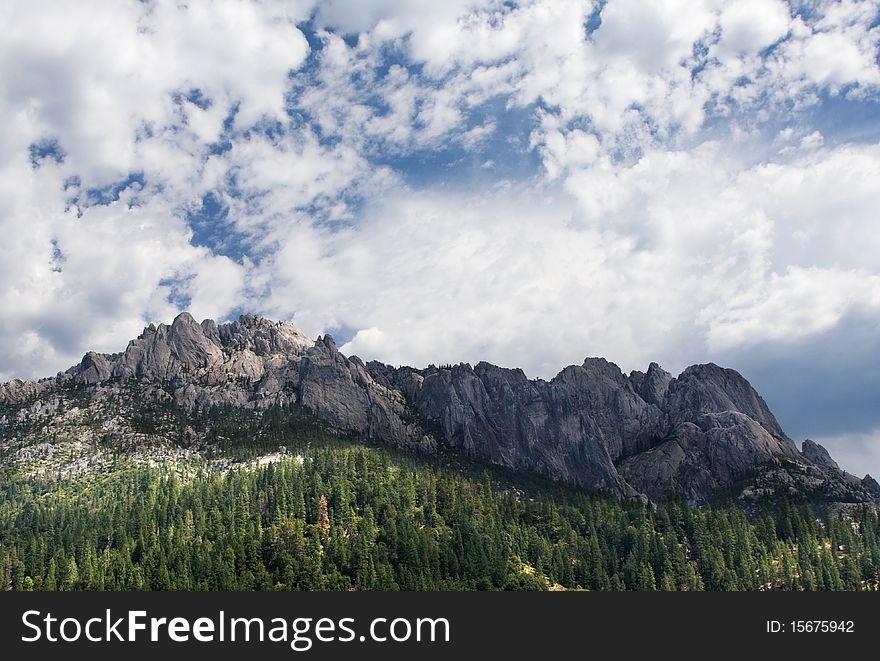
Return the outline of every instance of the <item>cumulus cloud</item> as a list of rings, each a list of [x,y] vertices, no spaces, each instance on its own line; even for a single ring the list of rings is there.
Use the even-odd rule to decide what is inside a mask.
[[[788,5],[780,0],[738,0],[726,4],[721,12],[719,23],[720,31],[720,47],[742,56],[754,55],[773,44],[786,35],[790,28],[791,17]]]
[[[641,368],[659,356],[674,370],[692,361],[767,341],[792,341],[832,329],[851,311],[878,313],[880,282],[868,265],[855,269],[857,254],[845,267],[831,254],[818,266],[809,250],[796,255],[787,244],[796,239],[798,209],[822,205],[826,189],[839,181],[840,172],[796,161],[767,172],[762,164],[744,169],[739,161],[725,156],[721,145],[713,144],[693,152],[651,153],[631,167],[614,169],[607,161],[595,161],[558,182],[516,193],[506,188],[477,194],[402,190],[367,207],[358,226],[328,234],[306,224],[295,225],[272,261],[262,264],[263,278],[271,288],[266,309],[278,316],[296,315],[310,329],[346,327],[356,332],[345,350],[395,362],[420,364],[432,361],[488,359],[523,366],[532,374],[546,376],[585,353],[611,356],[627,369]],[[786,194],[785,182],[807,169],[816,185],[798,192],[798,204],[786,205],[784,197],[772,206],[757,193],[756,178],[767,193]],[[866,198],[855,217],[839,227],[844,236],[852,224],[870,225],[873,207]],[[878,164],[880,156],[871,148],[869,162]],[[870,168],[860,176],[870,183]]]
[[[174,123],[176,112],[195,115],[192,122],[203,138],[216,138],[219,125],[190,103],[178,110],[174,97],[196,90],[222,113],[237,107],[237,121],[246,127],[266,115],[277,118],[283,114],[286,72],[301,66],[309,50],[306,39],[293,23],[308,8],[286,3],[258,3],[223,0],[185,5],[167,0],[118,2],[110,6],[103,2],[51,3],[51,9],[34,7],[23,2],[3,3],[4,36],[0,64],[3,69],[3,116],[26,116],[26,131],[15,131],[18,143],[3,149],[7,156],[42,133],[55,138],[76,163],[81,177],[100,185],[139,166],[138,144],[133,138],[138,134],[161,132]]]

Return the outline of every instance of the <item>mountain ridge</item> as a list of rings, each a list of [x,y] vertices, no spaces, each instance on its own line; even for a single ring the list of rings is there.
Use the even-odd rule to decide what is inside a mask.
[[[675,496],[700,505],[736,488],[738,497],[803,496],[831,502],[870,502],[880,500],[880,487],[870,476],[860,479],[841,470],[822,446],[806,440],[800,451],[783,430],[762,398],[739,372],[713,364],[693,365],[675,377],[655,363],[627,375],[605,358],[586,358],[582,364],[566,366],[551,380],[529,379],[521,369],[500,367],[484,362],[443,367],[395,367],[342,354],[329,334],[312,340],[293,324],[246,314],[224,325],[207,319],[200,323],[184,311],[169,324],[150,325],[121,352],[110,354],[87,352],[80,363],[54,377],[35,381],[14,380],[0,386],[0,403],[10,411],[0,417],[0,424],[8,424],[9,415],[41,415],[52,410],[53,393],[67,383],[86,387],[92,403],[119,396],[123,384],[138,384],[141,397],[167,401],[189,413],[223,407],[262,410],[272,406],[302,405],[336,431],[377,440],[407,450],[431,453],[444,445],[475,458],[512,469],[530,471],[573,485],[621,497],[656,501]]]

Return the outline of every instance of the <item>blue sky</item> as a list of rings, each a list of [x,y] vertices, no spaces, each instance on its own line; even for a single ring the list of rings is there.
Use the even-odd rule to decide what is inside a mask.
[[[694,0],[360,1],[296,2],[225,0],[184,5],[168,0],[34,4],[15,0],[0,7],[4,38],[0,44],[0,304],[0,378],[42,376],[67,368],[87,350],[117,351],[148,322],[168,321],[184,307],[200,318],[228,319],[246,311],[294,321],[311,335],[334,331],[347,352],[402,365],[487,360],[546,378],[589,355],[604,355],[629,372],[655,360],[671,371],[711,360],[739,369],[756,384],[793,438],[823,441],[852,473],[880,472],[880,222],[880,13],[871,1]]]

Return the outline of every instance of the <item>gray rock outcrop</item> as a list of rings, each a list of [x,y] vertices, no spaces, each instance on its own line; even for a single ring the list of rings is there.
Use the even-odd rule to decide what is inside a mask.
[[[831,469],[839,469],[838,465],[831,457],[827,450],[822,446],[807,438],[803,443],[801,451],[804,457],[816,464]]]
[[[566,368],[549,381],[528,378],[522,370],[501,368],[487,363],[426,368],[394,367],[342,355],[329,334],[312,341],[294,325],[245,314],[232,323],[198,322],[184,312],[169,325],[150,325],[119,354],[87,353],[79,364],[51,379],[0,384],[0,403],[9,408],[30,406],[66,383],[86,387],[93,398],[117,396],[133,383],[157,398],[169,399],[186,412],[229,406],[259,410],[274,405],[302,405],[339,432],[379,440],[405,449],[432,452],[442,443],[474,458],[618,496],[660,499],[675,496],[700,504],[739,485],[745,494],[785,489],[787,493],[819,494],[854,502],[880,499],[880,487],[868,475],[862,480],[842,472],[823,447],[806,440],[801,450],[787,437],[762,398],[738,372],[711,364],[690,366],[676,378],[653,362],[645,372],[623,373],[615,364],[596,357]]]

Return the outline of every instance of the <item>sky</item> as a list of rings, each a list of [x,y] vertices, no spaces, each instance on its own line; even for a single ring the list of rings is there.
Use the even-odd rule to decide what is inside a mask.
[[[292,321],[312,336],[330,331],[346,354],[415,366],[485,360],[546,378],[587,356],[604,356],[628,372],[656,361],[675,374],[690,364],[713,361],[740,370],[763,395],[791,437],[824,443],[847,471],[880,475],[880,11],[877,0],[607,0],[445,0],[210,1],[140,0],[5,0],[0,11],[0,380],[50,375],[78,362],[85,350],[119,351],[149,323],[167,322],[185,308],[199,319],[229,320],[245,312]]]

